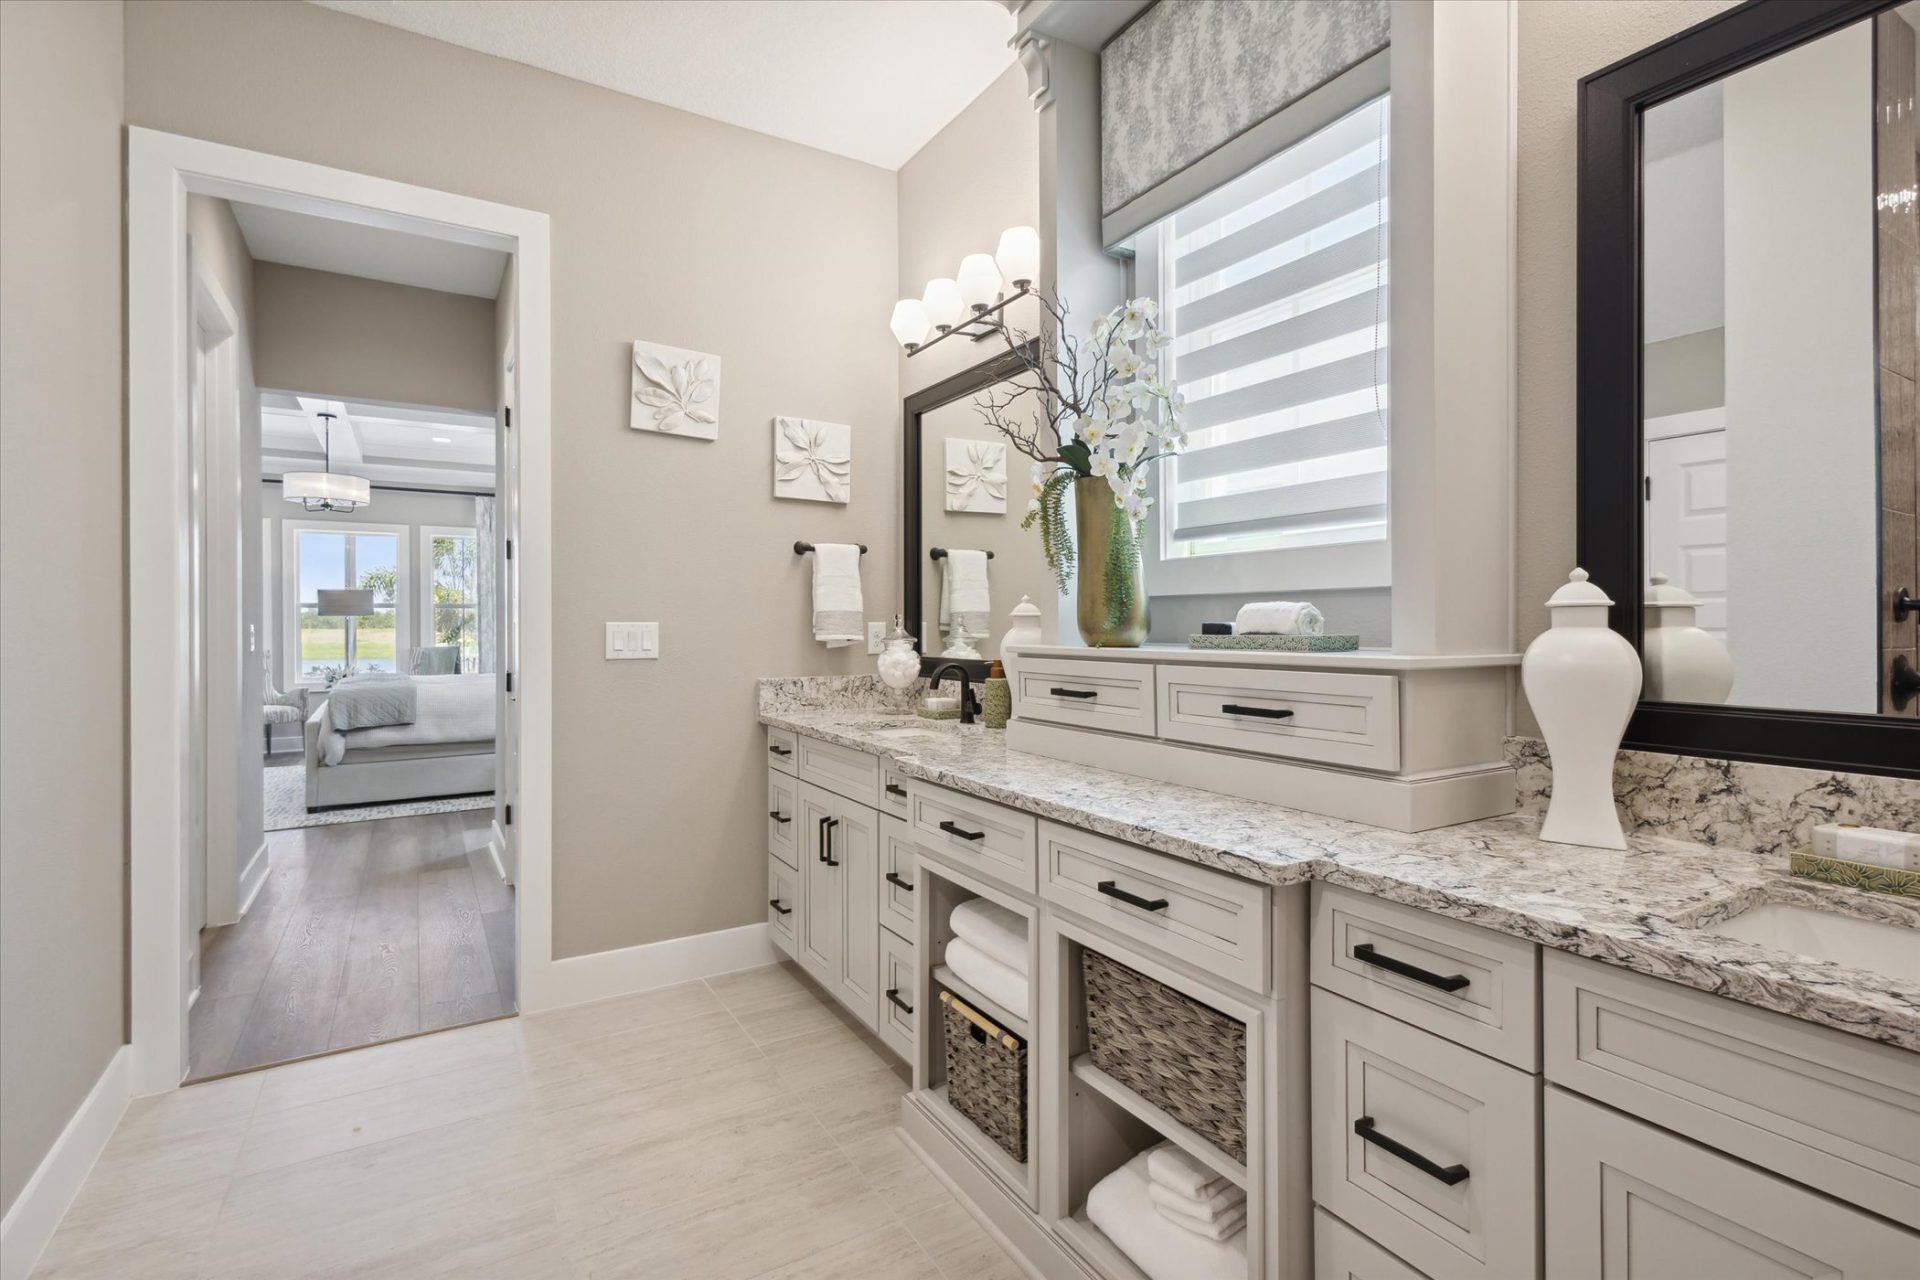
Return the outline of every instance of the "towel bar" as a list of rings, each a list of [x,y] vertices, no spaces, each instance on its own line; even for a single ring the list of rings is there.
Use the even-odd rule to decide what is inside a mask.
[[[935,547],[929,550],[929,558],[936,561],[947,558],[948,554],[947,548]],[[995,553],[988,549],[985,553],[987,560],[995,559]]]
[[[796,555],[803,555],[811,553],[815,550],[814,544],[803,541],[796,541],[793,548]],[[866,554],[869,548],[864,544],[859,544],[860,554]]]

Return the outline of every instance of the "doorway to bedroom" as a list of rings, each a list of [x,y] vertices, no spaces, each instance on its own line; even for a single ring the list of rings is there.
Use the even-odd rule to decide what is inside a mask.
[[[514,1014],[517,926],[506,753],[514,631],[510,409],[513,400],[512,259],[506,252],[320,214],[193,194],[188,209],[190,256],[210,295],[226,299],[234,333],[230,428],[210,422],[194,523],[209,586],[196,592],[208,690],[240,685],[239,733],[207,698],[206,774],[234,789],[234,818],[206,787],[207,836],[190,870],[208,892],[197,925],[187,1035],[189,1082]],[[239,580],[231,593],[211,586],[230,569]],[[191,371],[197,385],[216,367],[202,360]]]

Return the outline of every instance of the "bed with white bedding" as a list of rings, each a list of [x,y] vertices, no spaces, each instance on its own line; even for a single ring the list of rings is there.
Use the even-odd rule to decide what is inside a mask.
[[[310,811],[335,807],[482,794],[494,791],[496,678],[493,674],[411,676],[410,721],[344,729],[334,727],[331,695],[316,708],[305,724],[306,807]]]

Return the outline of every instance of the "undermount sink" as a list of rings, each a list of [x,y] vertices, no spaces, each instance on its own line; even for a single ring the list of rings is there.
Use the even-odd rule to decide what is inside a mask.
[[[865,731],[865,736],[886,740],[904,740],[934,738],[940,736],[940,731],[916,727],[900,727]]]
[[[1724,921],[1698,927],[1701,932],[1740,940],[1818,960],[1827,961],[1920,984],[1920,929],[1872,921],[1837,912],[1779,902],[1764,902]]]

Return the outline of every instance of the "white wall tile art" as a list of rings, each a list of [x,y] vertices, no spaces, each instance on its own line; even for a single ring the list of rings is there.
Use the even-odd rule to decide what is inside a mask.
[[[638,340],[633,344],[631,428],[706,440],[717,439],[719,423],[721,360],[718,356]]]
[[[946,442],[946,510],[952,512],[997,514],[1006,512],[1006,443],[948,438]]]
[[[850,498],[851,428],[847,425],[793,417],[776,417],[773,421],[774,464],[774,498],[846,504]]]

